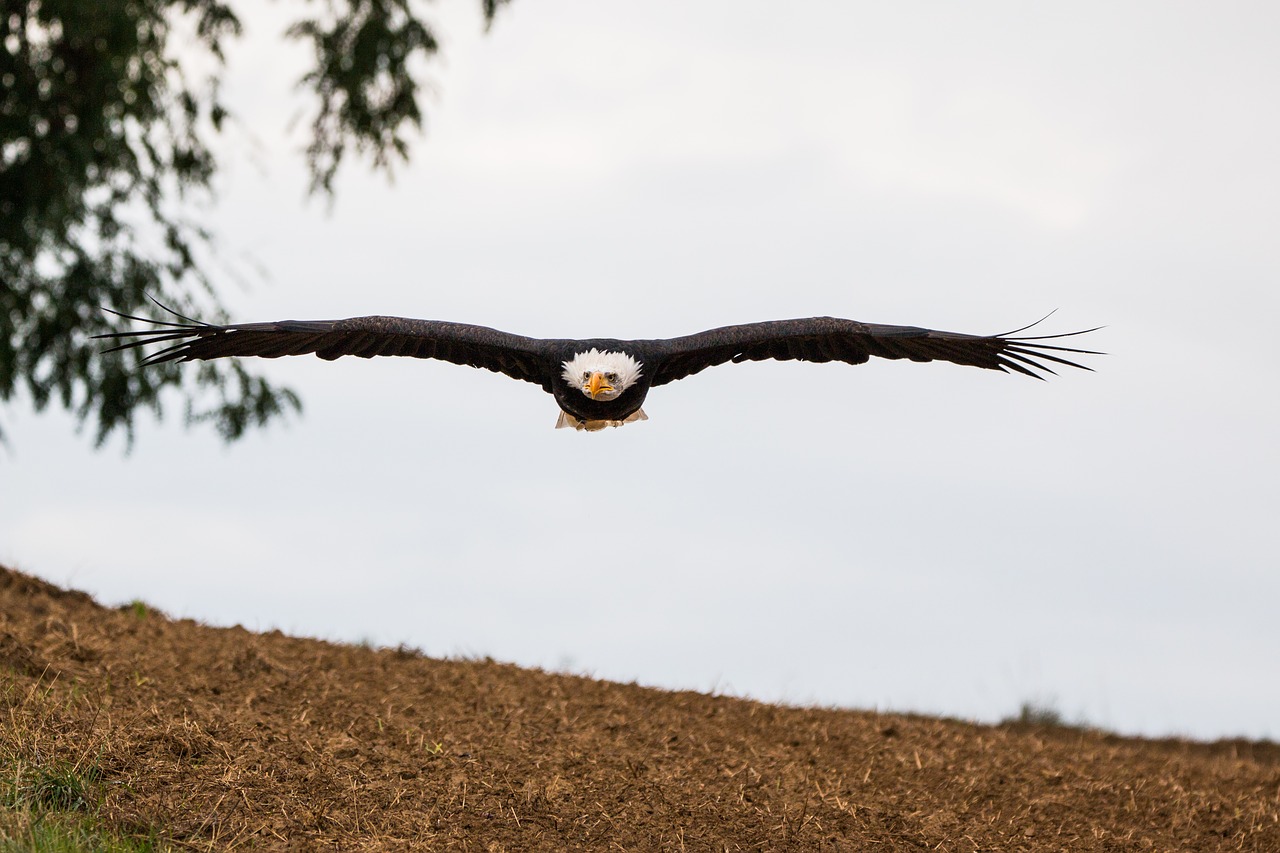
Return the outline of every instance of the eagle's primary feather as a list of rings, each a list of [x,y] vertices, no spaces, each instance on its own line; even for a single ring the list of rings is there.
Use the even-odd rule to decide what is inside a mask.
[[[641,406],[650,388],[678,380],[719,364],[770,359],[861,364],[874,357],[924,362],[937,360],[1043,378],[1059,365],[1089,370],[1069,357],[1099,353],[1048,342],[1096,331],[1092,329],[1053,335],[1025,336],[1026,327],[1000,335],[982,336],[824,317],[732,325],[677,338],[641,340],[592,339],[586,340],[529,338],[471,324],[381,316],[319,321],[289,320],[259,323],[212,325],[184,318],[182,323],[119,315],[158,326],[150,330],[119,332],[96,336],[120,341],[107,352],[164,343],[144,360],[145,364],[242,356],[274,357],[314,354],[322,358],[392,356],[431,358],[485,369],[537,384],[555,397],[565,415],[560,424],[592,429],[644,419]]]

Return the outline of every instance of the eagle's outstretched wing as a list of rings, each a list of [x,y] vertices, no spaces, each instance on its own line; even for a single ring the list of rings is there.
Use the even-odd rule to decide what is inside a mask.
[[[155,325],[156,329],[105,334],[94,337],[126,341],[106,351],[124,350],[156,344],[169,345],[147,356],[144,364],[241,356],[276,357],[310,354],[329,360],[349,355],[358,357],[395,356],[438,359],[456,364],[482,368],[548,387],[556,372],[549,369],[546,342],[477,325],[382,316],[359,317],[341,320],[295,321],[213,325],[183,317],[182,323],[119,315],[125,318]]]
[[[1030,326],[1001,335],[981,336],[932,330],[916,327],[873,324],[828,317],[820,317],[728,326],[665,341],[666,355],[653,378],[654,387],[687,377],[709,367],[729,362],[794,359],[815,362],[839,361],[851,364],[865,363],[872,356],[923,362],[939,360],[965,365],[1016,372],[1043,379],[1042,373],[1053,373],[1052,364],[1090,369],[1067,358],[1064,354],[1099,354],[1092,351],[1043,343],[1097,330],[1091,329],[1061,334],[1017,337]]]

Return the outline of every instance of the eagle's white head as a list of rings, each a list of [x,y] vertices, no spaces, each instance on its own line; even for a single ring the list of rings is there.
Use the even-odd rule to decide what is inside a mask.
[[[611,351],[604,352],[594,348],[588,351],[579,353],[563,364],[562,377],[568,385],[594,400],[601,401],[614,400],[634,385],[641,376],[642,364],[626,353]],[[572,428],[578,430],[596,431],[608,427],[615,427],[647,418],[642,410],[638,409],[623,419],[582,420],[562,410],[556,428]]]
[[[607,401],[615,399],[633,385],[641,375],[641,364],[628,354],[620,352],[603,352],[594,348],[588,351],[576,354],[573,358],[563,363],[563,378],[569,385],[595,400]]]

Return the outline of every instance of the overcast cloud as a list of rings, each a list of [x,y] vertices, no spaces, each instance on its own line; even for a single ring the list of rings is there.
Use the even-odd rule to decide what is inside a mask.
[[[334,211],[304,202],[299,135],[285,132],[299,60],[264,26],[236,57],[227,95],[246,127],[226,142],[222,201],[210,216],[225,253],[225,298],[237,319],[325,318],[380,313],[475,322],[537,336],[668,337],[735,322],[823,314],[981,333],[1008,331],[1057,308],[1047,332],[1106,324],[1086,340],[1109,355],[1045,383],[942,364],[753,364],[718,368],[651,394],[647,422],[595,436],[554,429],[555,403],[533,385],[431,362],[289,359],[252,365],[303,394],[305,416],[226,448],[210,433],[182,431],[179,416],[143,428],[129,457],[118,441],[99,453],[64,415],[5,409],[10,450],[0,452],[0,561],[119,603],[140,597],[178,617],[494,658],[623,680],[796,702],[914,710],[994,721],[1029,699],[1124,733],[1278,736],[1280,395],[1276,391],[1280,202],[1280,14],[1273,3],[894,4],[634,3],[516,0],[483,37],[476,3],[438,4],[446,44],[427,133],[393,187],[354,168],[343,174]],[[591,519],[618,531],[584,560],[570,542]]]

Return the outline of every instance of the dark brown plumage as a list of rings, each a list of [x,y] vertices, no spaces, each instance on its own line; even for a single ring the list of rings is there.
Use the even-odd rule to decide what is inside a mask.
[[[1028,326],[1003,335],[979,336],[904,326],[872,324],[827,317],[763,322],[723,327],[677,338],[641,340],[593,339],[585,340],[529,338],[475,325],[380,316],[327,321],[283,321],[215,326],[184,318],[182,323],[129,317],[161,328],[108,334],[97,337],[124,340],[110,351],[168,343],[145,359],[146,364],[240,356],[274,357],[314,354],[322,358],[392,356],[431,358],[485,369],[537,384],[553,395],[574,426],[615,425],[638,416],[648,390],[723,363],[771,359],[860,364],[874,357],[924,362],[937,360],[1042,378],[1056,366],[1084,367],[1067,356],[1097,353],[1045,342],[1094,331],[1018,337]],[[620,383],[615,368],[597,382],[604,392],[588,391],[585,384],[593,371],[603,377],[605,368],[591,365],[591,358],[623,353],[639,368],[634,377],[626,370]],[[570,361],[575,371],[586,365],[581,377],[570,374]]]

